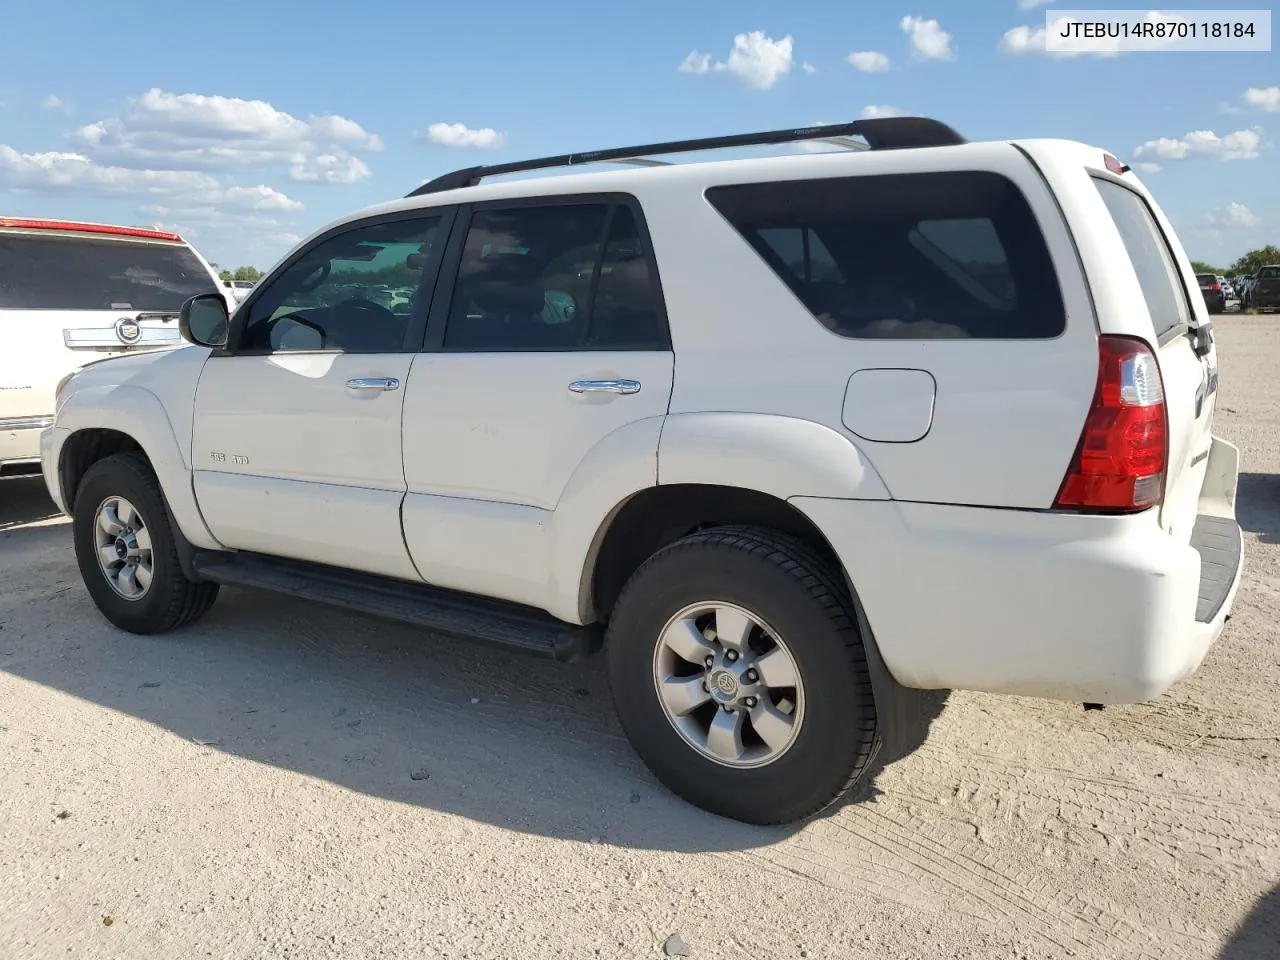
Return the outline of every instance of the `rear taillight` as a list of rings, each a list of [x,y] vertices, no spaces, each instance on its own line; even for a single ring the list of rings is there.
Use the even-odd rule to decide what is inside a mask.
[[[1106,335],[1099,337],[1099,368],[1095,393],[1077,449],[1054,504],[1055,508],[1091,512],[1130,512],[1147,509],[1162,500],[1168,449],[1168,426],[1162,378],[1156,356],[1143,340]]]
[[[1215,292],[1221,292],[1221,285],[1216,282],[1212,284],[1211,289]]]

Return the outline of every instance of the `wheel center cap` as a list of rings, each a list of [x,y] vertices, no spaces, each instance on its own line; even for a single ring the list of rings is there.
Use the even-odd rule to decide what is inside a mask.
[[[720,670],[713,673],[711,680],[712,693],[719,699],[733,699],[738,694],[739,682],[732,672],[725,670]]]
[[[119,558],[124,559],[127,555],[129,550],[128,545],[123,537],[120,537],[116,539],[114,546],[116,553]]]

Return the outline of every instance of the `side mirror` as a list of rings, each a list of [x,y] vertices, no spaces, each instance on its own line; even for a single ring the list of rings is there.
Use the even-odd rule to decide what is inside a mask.
[[[179,328],[181,336],[192,344],[209,347],[221,347],[226,345],[229,331],[229,317],[225,298],[220,294],[215,293],[195,296],[186,301],[181,308],[179,319]]]

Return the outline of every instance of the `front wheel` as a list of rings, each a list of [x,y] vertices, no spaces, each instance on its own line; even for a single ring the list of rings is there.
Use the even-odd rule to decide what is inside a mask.
[[[182,572],[171,522],[158,480],[144,456],[131,452],[108,457],[91,465],[78,486],[73,507],[73,538],[78,564],[85,586],[98,609],[116,627],[137,634],[163,633],[195,620],[209,610],[218,594],[218,584],[189,581]]]
[[[785,823],[806,818],[837,800],[852,784],[870,759],[876,732],[876,715],[865,653],[847,595],[835,572],[805,547],[767,532],[735,528],[695,533],[657,552],[630,578],[612,613],[607,639],[610,681],[621,724],[641,759],[665,786],[703,809],[755,825]]]

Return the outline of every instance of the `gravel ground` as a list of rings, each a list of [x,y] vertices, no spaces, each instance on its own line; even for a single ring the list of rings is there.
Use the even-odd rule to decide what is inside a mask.
[[[1227,631],[1198,674],[1152,704],[1085,712],[1079,705],[960,693],[950,695],[921,747],[882,770],[851,804],[798,829],[753,829],[704,814],[665,794],[632,755],[614,719],[600,662],[564,668],[446,641],[288,600],[226,589],[209,618],[181,634],[143,639],[109,629],[88,602],[74,563],[67,527],[33,480],[0,480],[0,957],[18,958],[333,958],[661,957],[666,938],[678,932],[692,957],[764,958],[1273,958],[1280,956],[1280,627],[1280,320],[1226,315],[1217,321],[1223,358],[1217,430],[1243,448],[1239,514],[1247,533],[1247,576]]]

